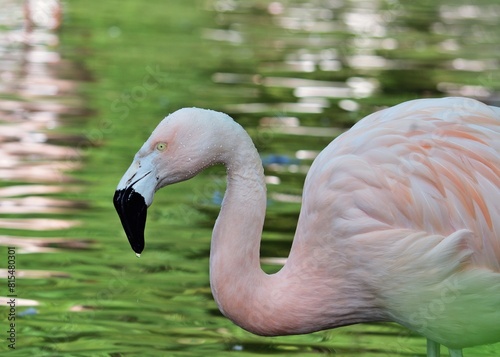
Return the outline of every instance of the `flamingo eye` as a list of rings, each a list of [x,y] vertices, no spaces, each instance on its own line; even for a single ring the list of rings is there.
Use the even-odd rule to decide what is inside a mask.
[[[167,148],[167,144],[162,142],[161,142],[156,145],[156,149],[159,151],[163,151]]]

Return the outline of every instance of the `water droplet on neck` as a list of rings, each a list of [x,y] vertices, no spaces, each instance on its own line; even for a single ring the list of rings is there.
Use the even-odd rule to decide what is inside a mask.
[[[141,257],[141,254],[139,253],[135,253],[136,257],[139,258]]]

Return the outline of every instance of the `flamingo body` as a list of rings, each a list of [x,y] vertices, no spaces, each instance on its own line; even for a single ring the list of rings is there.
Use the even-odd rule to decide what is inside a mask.
[[[314,162],[304,188],[303,210],[299,225],[305,223],[304,231],[311,231],[313,225],[320,227],[329,226],[335,237],[336,251],[351,251],[350,256],[356,257],[357,275],[367,277],[366,285],[382,287],[377,293],[391,319],[454,349],[500,340],[500,206],[500,110],[463,97],[446,99],[412,101],[370,115],[331,143]],[[320,221],[310,220],[311,216],[319,217]],[[330,216],[319,213],[330,210]]]
[[[278,335],[304,333],[356,323],[374,321],[395,321],[425,336],[433,343],[446,345],[459,357],[461,348],[500,341],[500,109],[466,98],[446,98],[410,101],[375,113],[361,120],[322,151],[311,167],[305,182],[300,216],[290,254],[284,267],[276,274],[267,275],[260,269],[259,246],[265,214],[266,194],[262,164],[253,144],[244,130],[225,114],[194,108],[178,110],[162,121],[137,154],[118,186],[114,202],[133,249],[139,254],[144,246],[143,232],[147,206],[152,203],[154,192],[163,186],[191,178],[207,166],[221,162],[228,168],[228,186],[212,238],[210,269],[212,291],[221,311],[237,324],[252,332],[263,335]]]

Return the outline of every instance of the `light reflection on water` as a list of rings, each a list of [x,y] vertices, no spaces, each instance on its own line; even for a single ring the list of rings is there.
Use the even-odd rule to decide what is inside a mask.
[[[16,230],[37,232],[64,230],[80,223],[76,220],[33,216],[41,214],[67,214],[82,207],[82,203],[67,199],[45,196],[76,190],[65,183],[76,181],[67,172],[81,167],[78,153],[74,148],[50,143],[55,137],[59,141],[72,142],[73,137],[54,134],[64,123],[63,117],[78,114],[82,104],[76,92],[77,84],[74,80],[60,78],[58,69],[69,65],[57,51],[59,40],[57,33],[52,30],[58,27],[58,1],[29,0],[25,2],[0,0],[0,6],[8,16],[0,16],[0,24],[3,29],[0,33],[0,175],[3,184],[0,190],[0,228],[14,234]],[[0,245],[19,247],[24,253],[56,251],[56,248],[44,248],[55,239],[29,238],[12,234],[0,238]]]
[[[66,237],[59,238],[37,237],[11,236],[3,235],[0,238],[0,245],[5,246],[13,246],[17,247],[17,252],[24,254],[27,253],[52,253],[61,252],[61,249],[88,249],[92,242],[88,240],[69,239]]]
[[[489,57],[487,53],[481,58],[463,58],[475,53],[465,52],[460,38],[464,20],[481,18],[486,23],[500,17],[500,5],[475,6],[436,3],[428,8],[429,13],[418,13],[417,9],[399,2],[389,1],[319,1],[300,3],[286,3],[277,1],[269,3],[266,10],[274,20],[275,24],[288,32],[273,34],[271,45],[273,51],[283,53],[283,61],[260,61],[262,72],[275,72],[296,73],[295,77],[278,77],[236,73],[216,73],[213,77],[214,82],[237,85],[252,83],[257,85],[287,88],[294,88],[295,103],[249,103],[228,105],[227,111],[238,113],[255,113],[273,110],[298,113],[323,113],[332,103],[327,98],[346,98],[355,99],[373,96],[381,91],[377,76],[390,70],[418,70],[431,59],[437,67],[448,67],[453,70],[478,72],[482,79],[480,84],[471,85],[442,81],[428,82],[429,89],[439,95],[464,95],[487,101],[499,97],[490,89],[494,81],[490,76],[499,69],[497,55]],[[213,9],[220,14],[218,21],[221,26],[232,28],[244,28],[251,25],[238,15],[248,6],[231,2],[231,6],[222,6],[223,1],[213,1]],[[329,77],[329,72],[338,73],[338,77],[345,77],[342,72],[356,70],[359,74],[339,82],[303,79],[302,73],[322,72],[324,77]],[[475,25],[471,36],[479,44],[490,41],[494,44],[499,37],[489,29]],[[403,22],[412,16],[416,18],[415,26],[429,29],[427,34],[416,33],[413,39],[405,36],[405,31],[410,32],[412,24]],[[239,44],[248,45],[249,37],[244,31],[239,31]],[[348,107],[356,110],[360,107],[353,99]],[[222,36],[211,40],[225,40]],[[346,107],[338,103],[341,110]]]

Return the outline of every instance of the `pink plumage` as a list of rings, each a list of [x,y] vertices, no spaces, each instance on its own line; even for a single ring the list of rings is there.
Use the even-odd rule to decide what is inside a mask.
[[[143,230],[146,208],[152,203],[154,192],[164,186],[191,178],[207,166],[222,163],[228,168],[228,184],[221,210],[213,231],[210,265],[211,288],[220,310],[235,323],[252,332],[263,335],[280,335],[304,333],[356,323],[376,321],[396,321],[428,338],[428,356],[439,356],[439,343],[449,347],[451,356],[461,356],[463,347],[500,342],[500,110],[468,98],[446,98],[410,101],[369,115],[337,138],[316,158],[306,178],[299,221],[290,254],[284,267],[275,274],[267,275],[260,269],[259,250],[266,205],[266,189],[262,164],[253,143],[242,127],[225,114],[196,108],[182,109],[170,115],[161,122],[137,154],[131,166],[120,182],[115,195],[115,204],[132,247],[139,254],[144,246]]]

